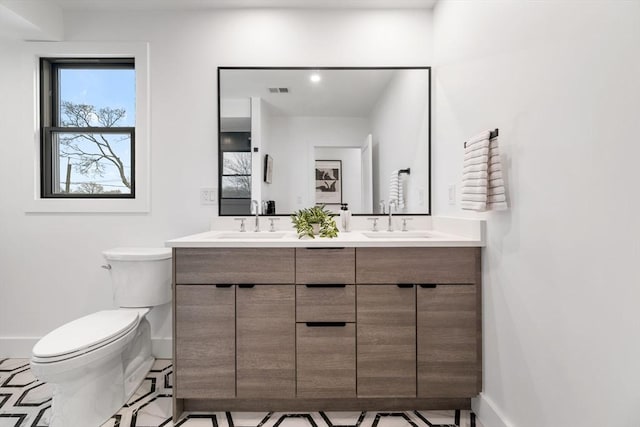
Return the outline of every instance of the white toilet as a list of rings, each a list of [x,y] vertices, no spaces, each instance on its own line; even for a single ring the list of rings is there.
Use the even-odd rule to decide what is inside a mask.
[[[159,248],[118,248],[103,252],[111,278],[115,301],[119,309],[100,311],[70,322],[54,330],[37,342],[32,351],[31,368],[37,378],[55,386],[49,427],[99,427],[119,410],[140,385],[154,362],[151,352],[150,325],[145,317],[152,307],[168,303],[171,299],[171,249]]]

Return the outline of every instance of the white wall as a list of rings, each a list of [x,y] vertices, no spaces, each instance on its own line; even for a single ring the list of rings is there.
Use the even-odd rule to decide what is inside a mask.
[[[270,191],[271,198],[276,201],[276,213],[289,213],[311,206],[315,203],[314,158],[314,147],[323,146],[344,146],[359,147],[363,142],[370,131],[369,119],[361,118],[335,117],[310,117],[272,116],[271,120],[270,151],[274,159],[273,180]]]
[[[257,201],[258,205],[257,209],[258,213],[262,213],[261,201],[263,200],[262,191],[262,186],[263,178],[261,172],[262,169],[261,164],[263,148],[263,130],[262,107],[264,103],[259,97],[252,97],[251,100],[251,172],[251,207],[253,210],[253,200]],[[256,149],[259,151],[252,151]]]
[[[272,194],[272,184],[264,182],[265,166],[265,156],[271,152],[270,139],[272,123],[272,108],[270,104],[261,99],[260,117],[261,125],[261,133],[260,137],[262,146],[259,155],[259,164],[256,170],[257,170],[260,177],[261,193],[262,200],[273,200]]]
[[[539,2],[482,1],[478,2],[440,1],[434,13],[436,57],[433,156],[435,213],[487,218],[487,248],[483,251],[484,393],[474,405],[484,426],[582,426],[637,426],[640,397],[640,270],[636,267],[640,258],[640,200],[637,195],[640,123],[640,5],[639,1]],[[499,127],[511,205],[509,212],[474,215],[447,204],[447,184],[460,182],[464,140],[476,132]]]
[[[266,10],[227,10],[180,12],[76,12],[65,15],[65,39],[71,41],[150,41],[151,131],[151,212],[147,214],[24,214],[22,187],[9,184],[33,174],[33,159],[22,155],[21,145],[32,143],[34,134],[33,81],[34,69],[16,60],[24,45],[16,44],[17,53],[0,48],[0,121],[2,132],[0,180],[0,291],[0,356],[28,356],[33,342],[56,326],[91,312],[112,307],[110,286],[106,272],[100,268],[102,250],[116,246],[161,246],[165,240],[206,230],[217,207],[199,205],[199,187],[217,187],[217,136],[216,66],[286,66],[352,66],[423,65],[432,62],[431,12],[414,10]],[[153,337],[162,338],[171,336],[169,309],[165,307],[153,316]]]
[[[373,188],[379,190],[374,192],[373,207],[377,211],[381,199],[389,203],[389,182],[392,171],[411,168],[411,175],[401,175],[404,184],[405,206],[404,210],[398,209],[398,212],[428,212],[428,178],[429,174],[427,145],[423,142],[429,140],[429,74],[424,70],[403,70],[395,73],[384,92],[376,103],[371,115],[374,151],[373,170]]]

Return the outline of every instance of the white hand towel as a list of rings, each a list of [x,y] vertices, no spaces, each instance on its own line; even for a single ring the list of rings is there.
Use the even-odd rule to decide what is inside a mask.
[[[489,140],[490,131],[485,131],[473,137],[466,143],[463,164],[463,169],[461,205],[462,209],[479,211],[507,209],[504,181],[502,175],[497,136]]]
[[[396,201],[396,209],[400,210],[405,207],[403,185],[402,178],[398,170],[394,170],[390,175],[389,190],[389,201],[394,200]]]
[[[508,207],[506,197],[506,191],[502,174],[502,169],[499,150],[498,136],[491,139],[489,149],[489,157],[487,203],[487,210],[506,210]]]

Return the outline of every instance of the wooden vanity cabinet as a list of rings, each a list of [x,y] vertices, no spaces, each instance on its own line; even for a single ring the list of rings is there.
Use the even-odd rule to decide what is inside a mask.
[[[394,396],[415,396],[422,398],[473,397],[481,391],[481,347],[480,248],[451,248],[356,248],[356,272],[358,316],[357,321],[358,396],[383,395],[386,391],[372,385],[377,383],[385,384],[384,378],[402,378],[402,372],[406,373],[403,385],[393,386],[393,379],[387,382]],[[413,312],[413,325],[402,329],[404,319],[409,322]],[[408,375],[413,365],[413,380]]]
[[[480,248],[402,247],[359,247],[355,248],[174,248],[174,421],[185,410],[262,410],[273,411],[346,410],[470,409],[470,398],[481,392],[481,323]]]
[[[233,398],[295,398],[295,279],[294,248],[259,249],[255,248],[178,248],[174,252],[175,312],[175,342],[176,397],[194,399]]]
[[[178,398],[295,398],[295,306],[293,285],[179,285],[176,290],[176,393]]]
[[[356,381],[355,282],[355,248],[337,247],[296,248],[296,374],[297,398],[356,398]]]

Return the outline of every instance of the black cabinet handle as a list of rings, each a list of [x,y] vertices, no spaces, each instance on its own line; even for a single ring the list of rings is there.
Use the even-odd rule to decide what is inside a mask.
[[[419,286],[422,288],[436,288],[437,286],[437,284],[420,284]]]
[[[344,247],[307,247],[304,249],[311,250],[341,250],[346,248]]]
[[[215,286],[218,288],[229,288],[233,286],[232,284],[216,284]]]
[[[413,288],[414,286],[414,284],[408,283],[400,283],[396,285],[400,288]]]
[[[241,288],[254,288],[255,286],[255,284],[239,284],[238,287]]]
[[[309,288],[343,288],[347,286],[344,284],[306,284],[305,286]]]
[[[346,326],[346,322],[306,322],[306,326],[309,327],[344,327]]]

